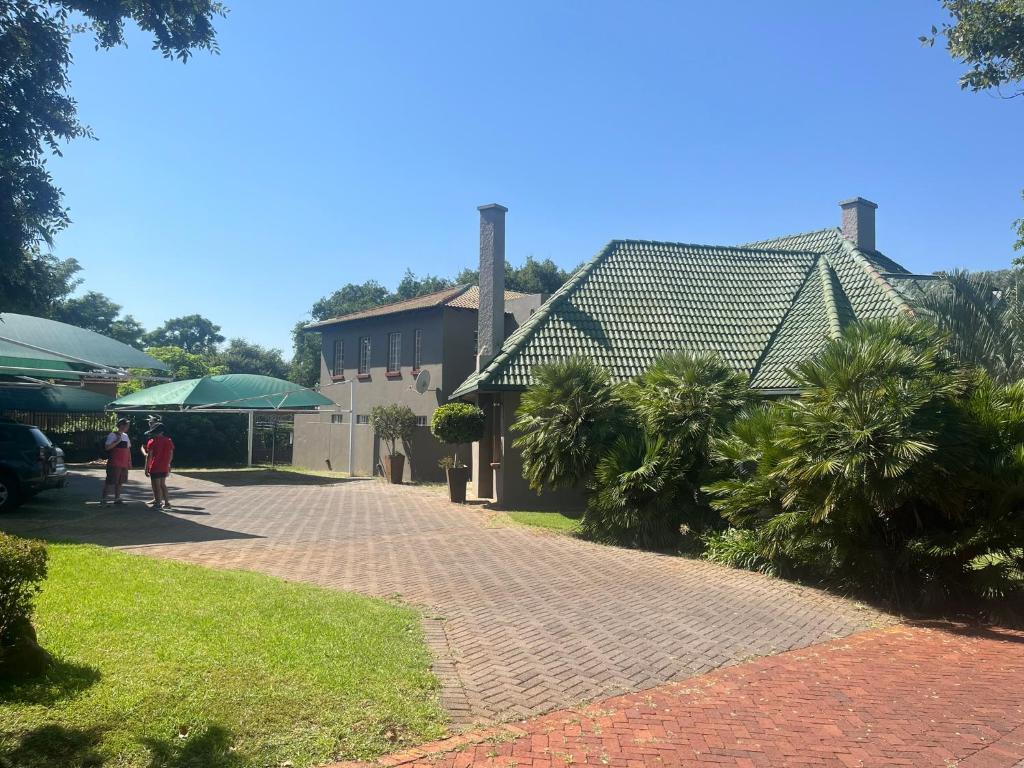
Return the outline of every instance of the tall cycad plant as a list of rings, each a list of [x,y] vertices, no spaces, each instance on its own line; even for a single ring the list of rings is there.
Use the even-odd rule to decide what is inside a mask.
[[[929,284],[922,295],[921,304],[927,315],[943,330],[949,334],[952,347],[963,363],[980,366],[999,382],[1007,383],[1024,378],[1024,284],[1024,269],[1007,272],[1008,278],[998,281],[990,274],[956,270],[944,276],[942,280]]]
[[[700,486],[712,479],[711,442],[722,434],[751,397],[746,376],[736,372],[715,355],[679,351],[662,355],[647,371],[622,387],[622,396],[633,417],[633,432],[620,438],[600,462],[592,484],[593,494],[580,529],[592,538],[648,548],[670,548],[678,545],[683,531],[699,535],[721,519],[711,508]]]
[[[714,559],[819,578],[917,606],[953,597],[969,600],[1019,590],[1024,541],[1024,509],[1019,472],[1024,465],[1024,417],[1016,387],[1005,389],[979,370],[963,367],[949,351],[949,338],[929,323],[879,321],[852,326],[816,357],[791,372],[803,395],[740,418],[729,436],[715,444],[718,456],[732,467],[736,475],[708,486],[717,507],[740,531],[712,540],[708,553]]]
[[[607,373],[590,361],[578,358],[535,368],[537,383],[524,396],[515,428],[520,434],[515,443],[523,452],[524,474],[535,488],[583,484],[590,491],[581,529],[584,535],[597,540],[650,548],[672,548],[679,544],[682,527],[700,530],[716,519],[699,488],[710,477],[709,446],[749,399],[746,379],[713,356],[680,352],[664,355],[638,378],[619,387],[612,384]]]
[[[522,452],[524,476],[533,489],[574,487],[588,482],[600,457],[628,422],[628,415],[617,386],[612,382],[608,372],[591,359],[578,357],[536,366],[533,372],[536,383],[524,393],[512,430],[520,434],[512,444]]]

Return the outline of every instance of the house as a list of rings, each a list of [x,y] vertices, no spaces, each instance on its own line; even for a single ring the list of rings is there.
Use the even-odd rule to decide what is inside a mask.
[[[857,197],[841,203],[842,226],[736,246],[621,240],[612,240],[507,338],[498,336],[497,328],[480,314],[481,353],[477,370],[452,392],[451,398],[475,401],[489,414],[487,434],[473,449],[474,492],[506,508],[580,505],[580,493],[546,493],[539,499],[523,480],[521,459],[509,430],[524,390],[533,383],[532,372],[537,364],[578,355],[594,358],[621,381],[639,375],[663,352],[682,349],[715,352],[736,369],[750,375],[753,388],[768,396],[796,393],[786,369],[816,353],[850,323],[869,318],[913,316],[912,297],[922,276],[913,274],[875,249],[875,203]],[[500,294],[503,245],[481,239],[481,304]],[[482,231],[504,235],[504,221],[495,226],[481,220]],[[504,212],[482,211],[484,219]]]
[[[295,417],[293,464],[316,469],[351,470],[354,475],[374,475],[381,461],[381,446],[368,422],[373,406],[395,403],[407,404],[417,416],[417,427],[406,451],[405,479],[444,480],[437,460],[453,451],[441,445],[428,430],[432,413],[475,368],[480,289],[465,285],[369,309],[307,325],[308,330],[321,333],[320,392],[337,403],[335,409]],[[542,304],[543,295],[501,290],[499,302],[503,335],[512,333]],[[414,385],[421,375],[429,380],[421,394]],[[463,445],[461,454],[468,457],[471,449]]]

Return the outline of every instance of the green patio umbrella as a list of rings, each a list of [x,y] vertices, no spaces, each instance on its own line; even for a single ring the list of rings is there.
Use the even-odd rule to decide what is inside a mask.
[[[177,410],[286,410],[333,406],[333,401],[317,392],[285,380],[253,374],[225,374],[171,382],[143,389],[117,399],[107,407],[114,410],[132,409]]]

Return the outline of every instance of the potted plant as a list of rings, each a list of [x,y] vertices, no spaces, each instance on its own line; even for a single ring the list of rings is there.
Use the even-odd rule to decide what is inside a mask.
[[[414,432],[416,416],[407,405],[390,404],[372,407],[370,415],[370,423],[376,435],[388,448],[388,455],[383,458],[384,473],[389,483],[402,484],[405,456],[398,449],[399,440],[405,445]]]
[[[474,405],[466,403],[449,403],[438,408],[432,416],[431,433],[441,442],[448,445],[457,445],[479,441],[483,436],[485,416],[482,410]],[[456,451],[452,457],[446,457],[439,463],[446,471],[451,501],[461,503],[466,500],[466,486],[471,474],[470,467],[459,461]]]

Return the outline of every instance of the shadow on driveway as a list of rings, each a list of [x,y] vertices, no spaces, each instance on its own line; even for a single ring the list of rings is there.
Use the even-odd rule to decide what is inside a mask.
[[[100,506],[99,500],[102,478],[98,473],[72,475],[68,488],[41,493],[13,511],[0,515],[0,531],[20,536],[62,542],[88,543],[112,547],[122,547],[262,538],[256,535],[207,525],[178,515],[203,516],[208,514],[201,505],[204,498],[217,496],[220,492],[215,488],[171,489],[171,498],[176,508],[168,512],[151,509],[145,503],[151,495],[142,473],[125,487],[123,505]]]
[[[277,471],[269,470],[255,470],[195,471],[189,470],[175,471],[174,475],[215,484],[226,487],[241,487],[274,485],[279,486],[316,486],[335,485],[353,482],[367,482],[368,478],[330,477],[304,474],[285,471]]]

